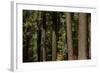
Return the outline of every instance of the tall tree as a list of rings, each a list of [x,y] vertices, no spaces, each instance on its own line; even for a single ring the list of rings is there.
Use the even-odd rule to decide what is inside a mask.
[[[89,32],[88,30],[89,35],[88,40],[89,38],[89,48],[88,46],[89,50],[89,59],[91,59],[91,14],[89,14],[88,17],[88,28]]]
[[[72,27],[71,25],[72,31],[72,36],[73,48],[73,58],[75,61],[78,57],[78,13],[71,13]]]
[[[46,61],[46,12],[43,12],[42,16],[43,14],[42,19],[43,31],[43,51],[42,49],[43,53],[43,61]]]
[[[41,12],[38,11],[37,24],[38,29],[37,32],[37,49],[38,61],[41,61]]]
[[[32,60],[32,55],[30,54],[30,50],[32,50],[32,47],[31,40],[33,40],[32,37],[33,32],[32,31],[31,24],[30,26],[31,21],[29,20],[32,14],[32,11],[23,10],[23,19],[24,17],[23,22],[23,62],[33,61]]]
[[[52,28],[52,61],[56,61],[56,46],[57,48],[56,42],[57,44],[56,39],[56,28],[57,20],[57,16],[56,12],[53,12],[52,18],[53,16],[52,21],[53,21]]]
[[[87,51],[86,53],[87,47],[87,14],[85,13],[79,13],[79,24],[78,37],[78,59],[87,59]]]
[[[91,14],[88,13],[87,16],[88,23],[87,28],[87,45],[88,43],[87,48],[87,58],[90,59],[91,57],[91,42],[90,44],[91,38]]]
[[[67,37],[67,42],[68,46],[67,44],[68,56],[68,60],[72,60],[73,58],[73,48],[72,41],[72,37],[71,24],[71,13],[66,13],[66,25],[67,31],[66,29]]]

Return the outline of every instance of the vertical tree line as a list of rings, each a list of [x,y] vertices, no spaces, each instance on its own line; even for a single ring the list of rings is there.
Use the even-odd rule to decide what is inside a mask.
[[[42,16],[43,14],[43,22],[42,20],[43,28],[43,61],[46,61],[46,12],[43,12]]]
[[[23,10],[23,62],[33,62],[50,61],[54,61],[61,60],[59,61],[66,60],[78,60],[91,59],[91,43],[90,45],[91,39],[91,30],[90,32],[91,26],[91,14],[89,13],[83,13],[65,12],[61,12],[45,11],[41,11],[27,10]]]
[[[54,12],[52,14],[53,25],[52,23],[52,61],[55,61],[56,59],[56,51],[57,45],[56,47],[57,43],[56,39],[57,35],[57,30],[56,32],[57,24],[57,14],[58,13]]]
[[[79,16],[79,26],[78,39],[79,44],[78,47],[78,52],[79,50],[78,55],[78,59],[87,59],[87,53],[86,55],[87,51],[86,53],[87,45],[87,14],[83,13],[80,13]]]
[[[37,51],[38,57],[38,61],[41,61],[41,27],[40,27],[42,24],[40,17],[41,19],[41,12],[38,11],[37,22],[37,29],[38,27],[37,34]]]
[[[71,28],[71,13],[66,13],[66,28],[67,30],[66,30],[66,33],[67,33],[67,44],[68,44],[68,48],[67,49],[68,50],[68,60],[72,60],[73,59],[73,45],[72,45],[72,28]],[[67,32],[68,31],[68,32]]]

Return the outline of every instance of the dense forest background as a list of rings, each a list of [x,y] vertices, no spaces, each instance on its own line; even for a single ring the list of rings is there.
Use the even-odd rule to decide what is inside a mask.
[[[34,62],[51,61],[55,61],[72,60],[78,60],[91,59],[91,25],[91,14],[89,13],[64,12],[45,11],[43,11],[27,10],[23,10],[23,62]]]

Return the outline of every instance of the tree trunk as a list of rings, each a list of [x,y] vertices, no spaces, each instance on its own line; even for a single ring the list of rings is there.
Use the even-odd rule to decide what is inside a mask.
[[[89,24],[88,22],[89,25],[88,27],[89,33],[89,59],[91,59],[91,14],[89,18],[88,16],[89,20]]]
[[[41,14],[42,13],[38,12],[37,23],[38,28],[37,33],[37,49],[38,61],[41,61],[41,28],[40,30],[41,21],[40,23]]]
[[[41,51],[41,31],[39,30],[37,30],[37,51],[38,57],[38,61],[41,61],[41,53],[40,55]]]
[[[78,59],[87,59],[87,55],[86,57],[87,53],[86,55],[87,45],[87,15],[84,13],[79,13],[79,25],[78,38]]]
[[[72,36],[73,48],[73,59],[76,60],[78,59],[78,13],[71,13],[71,16],[72,20],[71,18],[72,22],[72,27],[71,25],[72,31]]]
[[[43,26],[43,61],[46,61],[46,12],[43,12],[43,24],[42,22]]]
[[[72,37],[71,24],[71,14],[70,13],[66,13],[66,26],[67,30],[66,28],[67,38],[67,45],[68,43],[67,47],[68,55],[68,60],[72,60],[73,58],[73,48],[72,41]]]
[[[88,43],[87,48],[87,58],[90,59],[91,59],[91,42],[90,44],[91,40],[91,15],[89,14],[87,14],[87,18],[88,22],[87,29],[88,33],[87,31],[87,43],[88,41],[87,45]]]
[[[52,15],[53,19],[52,30],[52,61],[56,61],[56,46],[57,48],[56,43],[56,28],[57,20],[57,16],[55,12],[53,12],[53,17]]]

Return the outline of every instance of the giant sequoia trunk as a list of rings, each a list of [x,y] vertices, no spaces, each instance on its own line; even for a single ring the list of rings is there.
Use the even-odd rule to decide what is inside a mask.
[[[37,30],[37,51],[38,57],[38,61],[41,61],[41,53],[40,55],[41,51],[41,30]]]
[[[78,37],[78,59],[87,59],[87,55],[86,57],[87,53],[86,50],[87,52],[87,14],[83,13],[79,13],[79,24]]]
[[[68,46],[67,44],[68,56],[68,60],[72,60],[73,58],[73,50],[72,41],[72,37],[71,24],[71,13],[66,13],[66,25],[67,31],[66,29],[67,37],[67,42]]]
[[[88,29],[89,31],[88,30],[89,35],[88,40],[89,38],[89,48],[88,46],[89,50],[89,59],[91,59],[91,16],[92,15],[88,16],[88,20],[89,20],[88,22],[89,26],[88,24]]]
[[[72,22],[72,27],[71,25],[72,29],[72,38],[73,42],[72,40],[73,44],[73,59],[76,60],[77,60],[78,56],[78,13],[73,13],[71,14],[72,20],[71,18]]]
[[[56,39],[56,28],[57,20],[57,16],[55,12],[53,12],[53,17],[52,21],[53,19],[52,30],[52,61],[56,61],[56,46],[57,48]]]
[[[43,12],[43,23],[42,21],[43,29],[43,61],[46,61],[46,12]]]
[[[90,59],[91,59],[91,42],[90,44],[91,40],[91,14],[87,14],[88,23],[87,28],[87,32],[88,30],[87,34],[88,38],[87,36],[87,43],[88,41],[87,45],[88,43],[87,48],[87,58]]]
[[[38,61],[41,61],[41,28],[40,27],[41,23],[40,18],[41,18],[41,14],[42,13],[38,12],[37,23],[38,28],[37,33],[37,51]]]
[[[26,40],[27,41],[22,43],[24,44],[28,44],[23,47],[24,48],[23,51],[23,56],[24,54],[23,58],[23,62],[28,62],[29,56],[29,36],[27,36]]]

